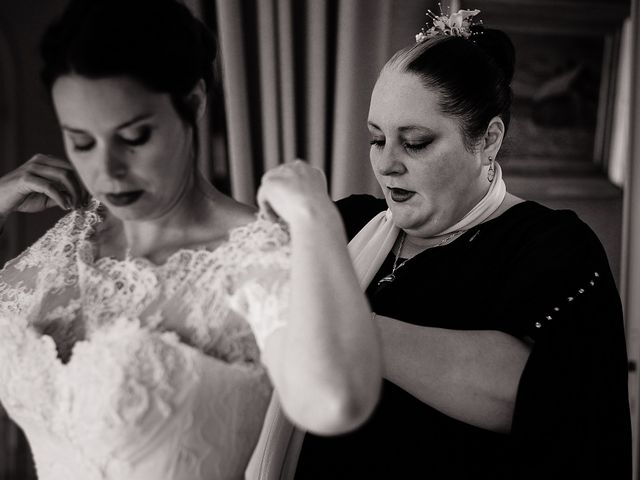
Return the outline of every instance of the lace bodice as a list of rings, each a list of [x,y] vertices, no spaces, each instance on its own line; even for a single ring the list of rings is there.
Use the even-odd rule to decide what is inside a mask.
[[[257,439],[271,391],[257,345],[284,323],[288,298],[290,253],[287,233],[280,225],[263,218],[231,231],[228,240],[213,251],[202,249],[177,251],[161,266],[141,258],[95,259],[92,236],[101,220],[100,205],[95,201],[87,210],[70,213],[23,254],[6,265],[0,276],[0,400],[11,417],[23,428],[31,445],[40,479],[84,479],[175,480],[241,478]]]

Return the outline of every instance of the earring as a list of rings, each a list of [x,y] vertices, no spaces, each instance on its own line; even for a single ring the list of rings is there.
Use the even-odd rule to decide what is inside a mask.
[[[488,158],[490,162],[489,170],[488,171],[487,178],[490,183],[493,182],[495,175],[495,160],[490,155]]]

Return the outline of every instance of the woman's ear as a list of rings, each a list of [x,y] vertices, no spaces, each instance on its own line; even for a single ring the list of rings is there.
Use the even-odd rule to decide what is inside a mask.
[[[502,119],[498,116],[491,119],[484,135],[482,145],[483,159],[483,163],[489,164],[490,162],[489,158],[496,159],[498,153],[501,147],[505,132],[505,127]]]
[[[189,94],[186,97],[186,103],[191,111],[193,112],[196,122],[201,119],[206,111],[207,97],[206,85],[203,79],[200,79]]]

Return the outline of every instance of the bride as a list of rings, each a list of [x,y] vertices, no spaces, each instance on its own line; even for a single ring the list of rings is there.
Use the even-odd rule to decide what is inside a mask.
[[[294,164],[266,174],[259,193],[260,214],[220,193],[196,169],[196,123],[205,111],[207,89],[211,85],[216,44],[208,30],[176,0],[73,0],[62,16],[48,31],[42,43],[44,81],[51,94],[69,162],[40,154],[0,179],[0,217],[58,206],[70,212],[24,253],[8,263],[0,274],[0,402],[28,437],[40,479],[81,479],[176,480],[241,478],[258,437],[273,385],[288,416],[303,428],[321,434],[340,434],[361,424],[374,407],[380,384],[380,353],[370,310],[351,268],[341,221],[326,192],[322,173]]]

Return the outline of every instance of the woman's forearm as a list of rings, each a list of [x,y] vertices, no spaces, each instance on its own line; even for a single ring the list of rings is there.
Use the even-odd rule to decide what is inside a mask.
[[[384,369],[383,375],[389,380],[429,405],[447,415],[474,426],[498,432],[510,432],[511,424],[519,381],[530,351],[528,346],[510,335],[496,331],[463,331],[417,326],[382,316],[376,316],[381,331]]]
[[[292,246],[291,299],[288,324],[279,337],[280,348],[272,344],[269,353],[279,355],[280,366],[275,374],[281,376],[276,383],[283,405],[292,418],[317,433],[336,434],[355,428],[367,417],[376,404],[379,392],[382,368],[377,326],[371,319],[371,312],[353,270],[346,246],[346,240],[338,212],[330,211],[312,215],[307,223],[303,221],[291,226]]]

